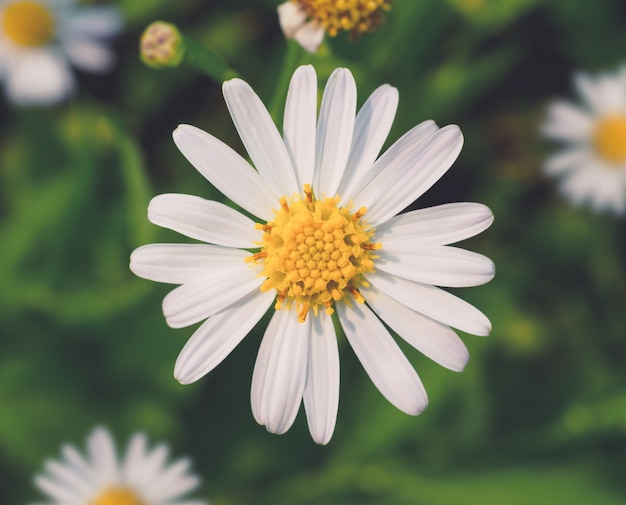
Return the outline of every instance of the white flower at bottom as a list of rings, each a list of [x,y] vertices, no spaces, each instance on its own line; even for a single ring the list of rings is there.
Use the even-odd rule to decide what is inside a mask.
[[[451,370],[463,370],[469,356],[466,347],[450,326],[478,335],[487,335],[491,327],[487,318],[471,305],[433,285],[455,287],[483,284],[494,276],[494,265],[487,257],[447,245],[478,234],[492,223],[493,215],[486,206],[474,203],[454,203],[397,215],[444,175],[461,150],[462,136],[458,126],[439,128],[431,120],[417,125],[376,159],[391,127],[398,103],[397,89],[385,84],[374,91],[356,116],[356,85],[348,69],[336,69],[325,87],[318,119],[316,74],[311,66],[302,66],[293,75],[286,101],[283,138],[260,100],[248,84],[237,78],[224,83],[223,93],[233,121],[256,170],[237,153],[212,136],[192,126],[180,125],[173,134],[175,143],[195,168],[226,196],[260,221],[256,222],[225,204],[181,194],[164,194],[152,199],[147,214],[152,222],[207,244],[154,244],[141,247],[132,253],[130,267],[136,275],[160,282],[183,284],[166,295],[162,307],[168,324],[178,329],[205,320],[186,344],[175,365],[175,377],[184,384],[196,381],[220,363],[272,306],[274,311],[261,343],[252,378],[251,401],[255,419],[273,433],[284,433],[292,424],[303,399],[312,439],[323,444],[329,442],[335,426],[339,394],[339,356],[333,317],[337,317],[348,340],[372,381],[389,401],[406,413],[417,415],[427,406],[427,396],[420,379],[385,325],[430,358]]]
[[[102,6],[76,7],[73,0],[0,0],[0,78],[5,80],[5,91],[10,101],[19,104],[51,104],[66,98],[75,88],[74,78],[69,67],[70,63],[86,72],[99,73],[107,71],[112,67],[114,60],[113,53],[103,41],[120,31],[122,24],[120,14],[115,8]]]
[[[130,440],[124,458],[118,459],[114,443],[109,432],[102,428],[96,428],[88,437],[85,457],[71,445],[65,445],[62,449],[62,460],[48,460],[45,464],[45,473],[35,477],[35,485],[51,500],[44,505],[207,505],[206,501],[185,499],[183,497],[199,485],[199,478],[189,472],[191,462],[187,459],[180,459],[170,464],[167,463],[169,451],[166,445],[160,445],[148,450],[146,435],[142,433],[135,434]]]
[[[560,191],[574,204],[588,203],[597,211],[609,210],[622,215],[626,209],[626,67],[613,74],[605,74],[594,78],[582,73],[576,76],[575,85],[583,101],[582,107],[563,101],[555,101],[549,105],[546,119],[541,129],[544,135],[565,145],[563,149],[546,160],[545,172],[560,179]]]

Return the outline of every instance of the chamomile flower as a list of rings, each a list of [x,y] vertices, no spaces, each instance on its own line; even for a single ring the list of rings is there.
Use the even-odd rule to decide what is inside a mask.
[[[545,165],[546,173],[559,179],[561,193],[574,204],[588,203],[595,211],[608,210],[621,215],[626,209],[626,67],[614,73],[609,73],[594,77],[581,73],[575,77],[575,85],[583,104],[574,104],[564,101],[555,101],[549,105],[546,119],[541,129],[546,136],[563,144],[562,150],[548,158]]]
[[[306,50],[311,53],[315,53],[323,40],[325,33],[332,37],[343,31],[349,32],[351,37],[355,38],[362,34],[373,31],[383,20],[383,12],[389,10],[391,5],[391,0],[289,0],[278,6],[279,23],[286,37],[294,39]]]
[[[375,385],[392,404],[408,414],[417,415],[427,406],[427,396],[419,377],[388,330],[387,325],[420,351],[448,369],[462,371],[468,359],[468,351],[451,326],[472,334],[488,335],[490,321],[476,308],[434,285],[459,287],[483,284],[494,276],[494,264],[484,256],[447,245],[475,235],[492,224],[491,210],[478,203],[456,203],[398,214],[434,184],[446,172],[461,151],[463,137],[457,125],[438,128],[432,120],[417,125],[376,159],[391,127],[398,102],[397,90],[387,84],[376,89],[356,115],[356,85],[348,69],[336,69],[325,87],[318,119],[316,74],[311,66],[302,66],[293,75],[287,95],[282,138],[261,101],[247,83],[236,78],[224,83],[223,93],[234,124],[255,167],[218,139],[190,125],[178,126],[173,135],[176,145],[196,169],[233,202],[255,217],[256,221],[222,203],[182,194],[166,194],[155,197],[148,207],[148,218],[154,223],[207,243],[203,244],[151,244],[133,251],[130,266],[136,275],[159,282],[181,284],[162,301],[167,324],[178,329],[205,320],[186,344],[175,365],[174,376],[184,384],[196,381],[220,363],[270,309],[272,314],[261,343],[252,378],[251,401],[255,419],[273,433],[284,433],[292,424],[303,400],[311,435],[317,443],[328,443],[335,427],[339,394],[339,353],[333,318],[337,317],[352,348]]]
[[[70,64],[88,72],[101,73],[109,70],[114,62],[114,55],[104,41],[121,30],[121,17],[115,8],[102,6],[76,7],[73,0],[0,0],[0,78],[5,80],[5,90],[9,100],[17,104],[51,104],[66,98],[74,89],[75,83]]]
[[[120,460],[116,453],[115,445],[109,432],[102,428],[96,428],[87,438],[87,450],[84,456],[74,447],[70,445],[62,446],[62,460],[48,460],[45,464],[45,472],[35,477],[35,485],[48,497],[47,505],[208,505],[204,500],[191,500],[183,497],[199,485],[199,479],[188,471],[191,464],[188,459],[180,459],[170,464],[167,462],[169,450],[167,446],[161,444],[149,450],[146,436],[142,433],[137,433],[131,438],[124,457]]]

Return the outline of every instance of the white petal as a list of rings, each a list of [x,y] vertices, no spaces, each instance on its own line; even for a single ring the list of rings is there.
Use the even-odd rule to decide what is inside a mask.
[[[125,482],[129,483],[142,481],[142,469],[144,460],[147,458],[147,449],[148,443],[146,435],[143,433],[135,433],[132,437],[128,444],[123,462],[122,471]]]
[[[295,33],[306,21],[306,13],[300,5],[291,1],[286,1],[278,6],[277,9],[280,27],[287,38],[293,38]]]
[[[158,282],[177,284],[182,284],[193,281],[201,277],[206,278],[212,275],[219,276],[222,271],[234,271],[248,268],[244,260],[251,255],[247,251],[206,244],[149,244],[138,248],[131,254],[130,265],[131,271],[140,277]]]
[[[112,50],[107,47],[102,43],[76,39],[63,42],[63,48],[72,63],[77,67],[88,72],[97,73],[104,73],[110,71],[115,62],[115,56]]]
[[[408,248],[403,251],[388,252],[385,248],[378,252],[380,258],[376,260],[376,269],[412,281],[446,287],[465,287],[481,285],[490,281],[495,276],[495,265],[490,259],[483,255],[462,249],[448,246],[423,246],[416,248]]]
[[[386,221],[406,207],[418,198],[433,185],[450,167],[460,153],[463,143],[463,136],[457,125],[449,125],[434,133],[400,164],[390,163],[383,167],[370,183],[361,191],[355,203],[368,209],[367,218],[373,226]]]
[[[235,210],[219,202],[208,200],[195,196],[180,194],[161,194],[152,199],[148,208],[148,218],[152,223],[175,231],[191,238],[228,247],[251,248],[255,242],[261,242],[263,234],[261,230],[256,230],[254,221]]]
[[[279,203],[261,177],[243,158],[228,146],[204,131],[189,125],[180,125],[173,133],[173,138],[180,151],[189,161],[212,185],[238,205],[252,214],[266,221],[273,220],[272,208],[277,207]]]
[[[90,462],[87,462],[83,456],[71,445],[67,444],[62,447],[61,451],[64,458],[64,462],[76,472],[84,481],[90,485],[93,485],[94,481],[94,470]]]
[[[345,199],[350,200],[362,186],[363,182],[372,178],[373,165],[390,131],[398,104],[398,93],[397,89],[388,85],[383,85],[376,89],[361,108],[356,118],[353,138],[346,170],[338,192]]]
[[[594,119],[586,112],[580,108],[567,102],[559,101],[555,101],[549,105],[547,113],[547,118],[541,129],[544,135],[555,140],[570,142],[575,142],[586,141],[590,138],[594,124]]]
[[[244,81],[240,79],[231,79],[223,84],[223,95],[234,124],[245,147],[253,163],[277,199],[283,196],[290,196],[299,190],[294,169],[284,143],[273,121],[264,105],[250,86]]]
[[[322,312],[313,319],[309,353],[308,373],[303,396],[309,429],[312,437],[316,443],[325,445],[330,441],[335,427],[338,409],[340,372],[337,339],[331,317]]]
[[[57,461],[50,460],[45,463],[45,471],[58,483],[74,495],[84,499],[88,498],[92,490],[89,480],[84,479],[80,472],[76,471],[71,465],[62,464]]]
[[[347,338],[351,346],[369,377],[386,399],[403,412],[412,415],[418,415],[426,408],[428,401],[426,392],[416,372],[399,347],[380,321],[367,306],[358,304],[348,307],[343,303],[337,303],[336,307],[339,318]]]
[[[387,325],[391,327],[398,335],[426,356],[442,366],[454,371],[462,371],[469,360],[469,353],[462,340],[449,326],[441,324],[414,311],[396,301],[375,288],[361,288],[361,292],[365,298],[367,303]]]
[[[315,69],[310,65],[300,67],[295,71],[291,80],[285,106],[283,130],[284,141],[296,171],[298,180],[298,188],[300,191],[305,183],[311,184],[313,180],[315,152],[317,101],[317,83]],[[287,3],[296,7],[292,1]]]
[[[616,213],[620,213],[626,197],[626,186],[624,178],[626,173],[591,158],[588,163],[565,175],[559,187],[560,192],[570,201],[576,205],[588,202],[595,211],[603,211],[609,209]]]
[[[275,299],[275,293],[271,291],[263,292],[259,290],[251,293],[238,302],[219,313],[212,316],[198,329],[188,341],[177,358],[174,370],[174,377],[183,384],[189,384],[199,379],[208,373],[216,366],[238,345],[265,313]]]
[[[430,138],[438,129],[437,125],[431,120],[427,120],[417,125],[407,132],[390,147],[374,164],[370,170],[362,172],[358,177],[360,183],[350,183],[350,188],[341,194],[343,206],[356,199],[363,187],[370,183],[372,179],[384,169],[393,171],[403,163],[407,157],[420,148],[428,138]],[[349,182],[346,177],[344,182]]]
[[[188,459],[182,459],[171,464],[162,470],[152,482],[147,482],[142,494],[144,499],[149,503],[171,503],[172,500],[186,494],[195,488],[200,484],[200,480],[197,476],[186,473],[191,463]]]
[[[353,77],[349,70],[344,68],[338,68],[331,75],[326,85],[322,99],[316,135],[316,150],[314,184],[314,191],[318,199],[325,195],[331,197],[335,195],[345,170],[353,137],[356,107],[356,85]]]
[[[457,242],[476,235],[482,232],[492,224],[494,218],[490,209],[484,205],[476,203],[458,202],[412,211],[395,216],[376,228],[373,241],[381,243],[385,251],[390,252],[403,251],[416,247],[427,245],[445,245]]]
[[[15,60],[9,69],[5,88],[8,98],[13,102],[19,104],[53,104],[66,98],[74,90],[74,79],[68,67],[66,60],[58,51],[50,49],[42,49],[40,50],[30,50],[20,58]]]
[[[268,431],[279,434],[286,432],[295,419],[301,401],[306,379],[309,342],[311,330],[311,316],[303,323],[298,323],[295,310],[277,310],[273,316],[264,335],[257,357],[252,378],[251,399],[253,415],[258,423],[266,426]]]
[[[323,28],[318,22],[313,20],[304,24],[294,33],[293,37],[296,42],[308,52],[313,54],[317,51],[323,40],[326,31]]]
[[[560,175],[576,169],[589,162],[591,155],[589,148],[578,148],[568,148],[549,157],[546,162],[544,168],[545,173],[552,176]]]
[[[157,482],[166,465],[169,454],[169,449],[167,445],[163,444],[159,444],[150,451],[147,451],[144,457],[135,470],[132,480],[125,483],[136,489],[142,494],[151,488],[154,482]]]
[[[574,79],[575,86],[582,97],[592,111],[601,115],[619,112],[624,112],[625,102],[625,98],[624,83],[619,75],[602,75],[594,79],[580,72]]]
[[[231,268],[227,270],[216,271],[213,275],[196,279],[188,282],[171,291],[163,300],[163,310],[167,323],[173,328],[185,327],[203,320],[212,315],[218,313],[260,287],[264,279],[258,276],[258,270],[250,268],[243,263],[239,268]]]
[[[60,19],[60,36],[64,39],[69,37],[76,38],[100,39],[110,37],[119,33],[123,26],[123,20],[120,11],[116,8],[112,6],[89,6],[71,11]]]
[[[119,482],[119,474],[117,458],[114,443],[109,432],[102,428],[96,428],[89,437],[87,441],[88,454],[93,464],[95,474],[97,475],[99,481],[104,484],[109,484]]]
[[[81,495],[74,490],[69,489],[61,483],[46,477],[40,475],[35,477],[34,483],[41,491],[47,495],[57,503],[60,503],[70,505],[79,505],[80,503]]]
[[[467,302],[439,288],[410,281],[381,272],[366,275],[367,280],[381,291],[409,308],[435,320],[471,334],[485,336],[491,331],[491,324],[484,314]]]

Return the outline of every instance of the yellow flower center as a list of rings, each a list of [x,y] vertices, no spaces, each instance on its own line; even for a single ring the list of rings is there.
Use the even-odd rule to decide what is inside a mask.
[[[40,3],[35,1],[24,0],[15,2],[8,5],[2,12],[2,20],[4,32],[7,38],[18,45],[26,47],[34,47],[43,45],[50,41],[54,34],[54,19],[50,10]]]
[[[310,185],[306,184],[303,195],[298,195],[289,201],[285,198],[280,198],[281,208],[275,212],[276,216],[274,220],[256,227],[264,230],[261,250],[246,260],[250,262],[263,265],[263,276],[267,277],[261,288],[262,292],[274,289],[278,292],[275,310],[295,308],[299,321],[304,322],[310,309],[316,316],[321,305],[329,315],[333,313],[333,304],[349,294],[359,303],[363,303],[364,299],[358,290],[358,286],[369,286],[361,274],[374,271],[374,260],[378,257],[371,252],[381,248],[380,244],[369,242],[375,229],[369,227],[362,218],[366,211],[363,207],[353,214],[350,207],[338,207],[339,197],[315,200]]]
[[[119,487],[109,489],[93,501],[90,505],[144,505],[144,503],[134,492],[127,488]]]
[[[354,38],[361,34],[373,31],[383,20],[383,11],[389,10],[391,6],[391,0],[291,0],[301,5],[308,17],[317,21],[330,36],[334,36],[340,31],[349,31]]]
[[[626,162],[626,116],[617,115],[607,117],[601,120],[596,128],[593,137],[593,142],[598,155],[606,161],[615,164]]]

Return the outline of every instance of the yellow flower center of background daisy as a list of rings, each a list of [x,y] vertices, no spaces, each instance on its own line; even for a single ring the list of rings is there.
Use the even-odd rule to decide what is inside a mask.
[[[89,505],[145,505],[134,492],[126,488],[120,488],[111,488],[101,495]]]
[[[291,199],[281,198],[281,205],[274,220],[256,227],[264,230],[261,251],[246,260],[264,266],[262,275],[268,277],[261,287],[262,292],[274,289],[278,292],[275,310],[295,308],[300,322],[304,322],[310,309],[316,316],[321,305],[329,315],[333,313],[333,304],[349,294],[360,304],[364,301],[357,287],[369,285],[361,275],[374,270],[374,259],[378,258],[371,252],[380,248],[380,244],[369,243],[374,231],[362,219],[367,209],[361,208],[353,214],[350,207],[338,207],[340,197],[315,200],[310,187],[307,183],[304,188],[304,194]]]
[[[617,115],[607,117],[601,120],[596,128],[593,137],[593,142],[598,155],[606,161],[614,164],[626,162],[626,116]]]
[[[7,38],[18,45],[26,47],[35,47],[43,45],[50,41],[54,34],[54,19],[50,10],[40,3],[35,1],[17,1],[6,6],[2,13],[2,20],[4,32]]]
[[[391,0],[291,0],[301,5],[308,17],[318,21],[323,28],[330,36],[334,36],[340,31],[349,31],[355,37],[363,33],[371,32],[381,23],[383,18],[382,11],[390,9]]]

